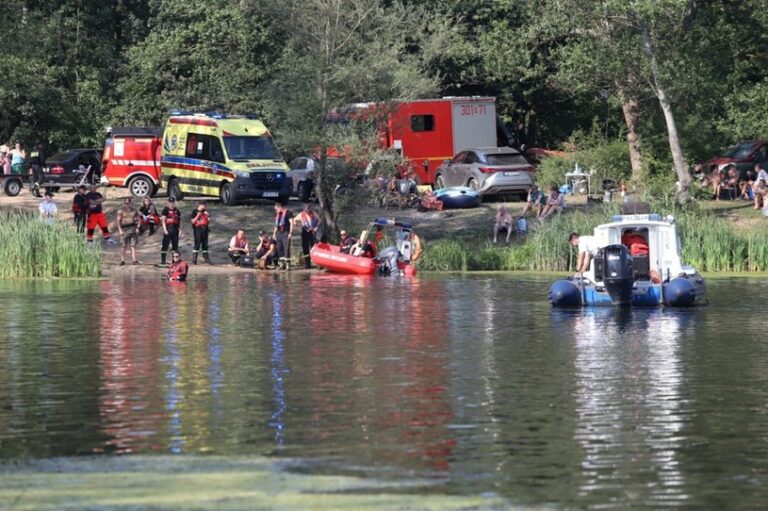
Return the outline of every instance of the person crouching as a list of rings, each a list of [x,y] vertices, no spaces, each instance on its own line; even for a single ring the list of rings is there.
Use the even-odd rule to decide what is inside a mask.
[[[235,235],[231,239],[228,248],[228,254],[232,262],[236,266],[240,266],[242,257],[250,254],[250,249],[245,230],[239,229]]]

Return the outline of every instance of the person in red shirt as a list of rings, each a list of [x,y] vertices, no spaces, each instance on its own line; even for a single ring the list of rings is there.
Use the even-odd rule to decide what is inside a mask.
[[[228,254],[234,266],[239,266],[242,258],[244,256],[250,255],[250,247],[246,235],[245,230],[239,228],[235,235],[231,239],[228,246]]]
[[[254,255],[257,260],[258,268],[265,269],[269,265],[277,265],[278,261],[277,242],[264,231],[262,230],[259,234],[259,242]]]
[[[196,265],[198,260],[198,253],[201,252],[205,263],[212,264],[209,258],[208,245],[210,215],[206,208],[206,202],[200,202],[197,207],[193,212],[191,216],[191,222],[193,226],[194,241],[193,256],[192,263]]]
[[[167,206],[162,210],[160,219],[164,234],[161,246],[161,265],[166,265],[166,256],[170,245],[173,251],[178,252],[179,237],[182,233],[181,213],[176,206],[176,198],[172,196],[168,198]]]
[[[316,234],[319,227],[319,218],[311,208],[309,203],[305,203],[302,211],[298,216],[298,223],[301,227],[302,256],[304,260],[306,270],[311,268],[310,254],[311,249],[317,242]]]
[[[172,261],[169,267],[167,274],[170,281],[182,282],[186,281],[188,271],[188,267],[187,263],[181,260],[180,252],[176,251],[171,251]]]
[[[622,244],[628,247],[631,256],[635,257],[638,256],[643,256],[647,257],[649,253],[649,249],[647,240],[641,233],[634,229],[628,229],[623,233],[621,240]]]

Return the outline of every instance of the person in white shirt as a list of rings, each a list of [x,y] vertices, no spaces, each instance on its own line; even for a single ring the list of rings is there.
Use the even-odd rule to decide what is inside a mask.
[[[597,242],[593,236],[581,236],[575,232],[571,232],[568,239],[569,244],[575,247],[578,247],[578,253],[576,269],[576,276],[581,277],[583,273],[589,270],[590,264],[592,259],[598,250]]]
[[[52,194],[49,190],[44,195],[43,201],[39,205],[39,210],[41,219],[46,222],[50,224],[54,222],[58,212],[57,206],[56,205],[52,198]]]

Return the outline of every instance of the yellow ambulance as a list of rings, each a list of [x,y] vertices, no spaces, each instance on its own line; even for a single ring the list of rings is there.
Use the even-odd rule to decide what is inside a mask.
[[[169,195],[181,201],[185,194],[205,195],[219,197],[222,203],[232,205],[242,199],[263,198],[286,201],[293,190],[291,180],[287,174],[288,168],[266,126],[254,116],[234,116],[176,112],[168,118],[163,134],[160,181]]]

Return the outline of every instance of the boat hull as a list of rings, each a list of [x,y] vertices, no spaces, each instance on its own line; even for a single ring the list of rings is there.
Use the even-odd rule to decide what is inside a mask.
[[[323,243],[318,243],[310,250],[310,257],[313,264],[330,272],[335,273],[361,275],[370,275],[374,274],[378,265],[374,260],[366,257],[353,256],[349,254],[341,253],[339,246]]]
[[[449,209],[461,209],[477,207],[480,203],[480,195],[475,191],[466,187],[453,187],[437,190],[435,193],[436,198],[440,200],[443,204],[443,207]]]
[[[637,307],[652,307],[656,306],[679,307],[688,307],[704,304],[706,299],[706,287],[703,279],[697,274],[677,277],[665,283],[655,283],[648,281],[639,281],[634,283],[631,296],[628,304],[616,304],[604,287],[598,287],[591,283],[582,284],[577,280],[563,280],[555,282],[550,288],[549,295],[549,300],[553,306],[562,307],[627,305]]]

